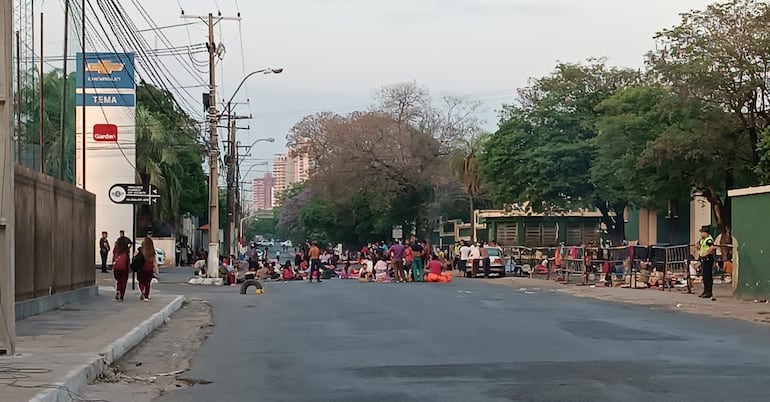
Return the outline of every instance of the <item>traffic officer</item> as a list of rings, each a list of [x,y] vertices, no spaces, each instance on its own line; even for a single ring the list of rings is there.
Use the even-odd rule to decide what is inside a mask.
[[[709,226],[703,226],[700,230],[699,253],[699,259],[701,263],[702,275],[704,288],[703,293],[698,297],[705,298],[713,298],[713,267],[715,259],[715,249],[713,237],[709,233]]]

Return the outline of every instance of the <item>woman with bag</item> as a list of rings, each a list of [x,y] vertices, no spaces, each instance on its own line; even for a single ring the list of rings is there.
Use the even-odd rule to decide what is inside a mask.
[[[140,300],[145,302],[149,301],[149,297],[152,279],[158,275],[158,268],[155,249],[153,241],[150,237],[146,237],[142,243],[142,246],[139,248],[137,258],[140,253],[143,260],[142,270],[137,273],[137,277],[139,284],[139,288],[141,293]]]
[[[113,252],[113,273],[116,284],[116,291],[115,300],[123,301],[129,276],[129,264],[130,257],[128,239],[124,237],[120,237],[116,242]]]

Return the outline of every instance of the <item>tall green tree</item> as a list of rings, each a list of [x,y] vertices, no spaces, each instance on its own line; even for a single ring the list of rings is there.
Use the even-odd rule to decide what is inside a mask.
[[[695,153],[711,149],[711,141],[718,138],[722,146],[741,146],[742,150],[726,155],[732,163],[720,164],[724,170],[721,175],[699,176],[696,188],[711,203],[717,224],[723,233],[730,232],[730,200],[726,195],[728,189],[757,183],[756,168],[766,150],[759,146],[760,137],[767,128],[770,120],[770,91],[768,87],[768,73],[770,65],[770,31],[766,28],[770,22],[770,7],[766,2],[757,0],[733,0],[709,5],[705,10],[683,13],[681,24],[657,33],[657,50],[648,54],[648,65],[659,81],[685,97],[698,100],[716,109],[728,111],[733,119],[719,123],[728,126],[722,134],[694,132],[688,144],[668,151],[675,158],[686,160]],[[671,145],[685,145],[683,141]],[[713,158],[722,157],[718,152]]]
[[[146,214],[149,209],[155,222],[167,222],[176,223],[180,217],[180,195],[182,190],[181,177],[183,170],[178,158],[178,145],[169,132],[164,129],[162,125],[145,107],[139,106],[136,110],[136,163],[137,173],[144,173],[148,175],[150,184],[158,188],[161,197],[158,203],[152,208],[141,206]],[[136,180],[142,180],[138,176]]]
[[[22,159],[20,163],[26,166],[31,167],[41,160],[39,155],[40,135],[41,123],[43,127],[44,154],[42,159],[46,173],[72,183],[74,179],[75,141],[75,74],[70,74],[67,80],[66,109],[63,114],[64,118],[63,133],[61,123],[62,117],[64,76],[62,70],[55,69],[43,74],[43,93],[40,88],[40,75],[38,70],[31,70],[22,72],[22,85],[18,95],[21,102],[21,117],[22,125],[21,130],[23,146]],[[43,121],[40,120],[40,99],[43,99]],[[64,153],[61,152],[61,144],[64,140]]]
[[[585,64],[562,63],[548,76],[533,80],[529,86],[519,91],[518,104],[508,106],[502,116],[499,128],[484,144],[480,171],[490,187],[491,194],[499,204],[522,204],[533,210],[554,213],[581,208],[599,209],[602,213],[602,219],[613,242],[618,243],[624,239],[624,227],[622,213],[628,202],[627,197],[613,198],[602,197],[591,177],[591,170],[598,151],[596,143],[598,113],[596,108],[600,103],[620,89],[639,80],[639,75],[636,71],[610,67],[602,59],[591,59]]]
[[[482,177],[480,172],[479,161],[481,154],[485,137],[481,135],[477,135],[463,140],[460,145],[455,149],[450,157],[449,165],[452,172],[461,183],[468,200],[472,238],[472,242],[476,241],[475,234],[476,236],[474,213],[475,208],[474,199],[480,194],[482,183]]]
[[[152,135],[137,136],[137,147],[144,147],[152,152],[146,156],[137,152],[137,161],[144,160],[138,167],[139,173],[153,174],[148,169],[164,163],[168,165],[165,173],[173,176],[170,181],[178,184],[178,192],[175,186],[173,196],[177,198],[169,204],[170,209],[165,217],[167,223],[178,223],[184,214],[201,217],[206,216],[208,209],[208,185],[207,178],[203,171],[203,155],[207,152],[199,139],[199,128],[197,123],[175,103],[173,94],[143,81],[137,85],[137,127],[141,119],[152,118],[151,128],[159,132]],[[157,152],[165,145],[161,143],[139,144],[145,140],[167,140],[165,149],[166,161],[162,159],[164,152]],[[147,113],[140,117],[139,112]],[[175,163],[169,163],[173,159]]]

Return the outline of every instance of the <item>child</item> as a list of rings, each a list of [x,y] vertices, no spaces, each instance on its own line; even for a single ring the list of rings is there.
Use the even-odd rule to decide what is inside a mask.
[[[372,278],[373,264],[371,260],[361,260],[361,267],[359,273],[359,282],[370,282]]]
[[[342,269],[336,271],[337,276],[341,279],[349,279],[350,277],[350,267],[351,265],[349,261],[346,261]]]
[[[377,283],[384,283],[390,281],[388,273],[388,265],[384,258],[378,260],[374,267],[375,275]]]

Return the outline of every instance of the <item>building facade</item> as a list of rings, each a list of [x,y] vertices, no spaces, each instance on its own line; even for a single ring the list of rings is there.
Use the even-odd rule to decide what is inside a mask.
[[[312,167],[310,157],[306,147],[295,147],[290,148],[287,153],[276,155],[273,168],[273,173],[274,183],[272,189],[272,207],[279,206],[279,202],[280,195],[294,184],[304,182],[309,179]]]
[[[273,208],[273,198],[274,178],[271,173],[265,173],[263,177],[254,179],[252,183],[252,203],[255,210],[268,210]]]

